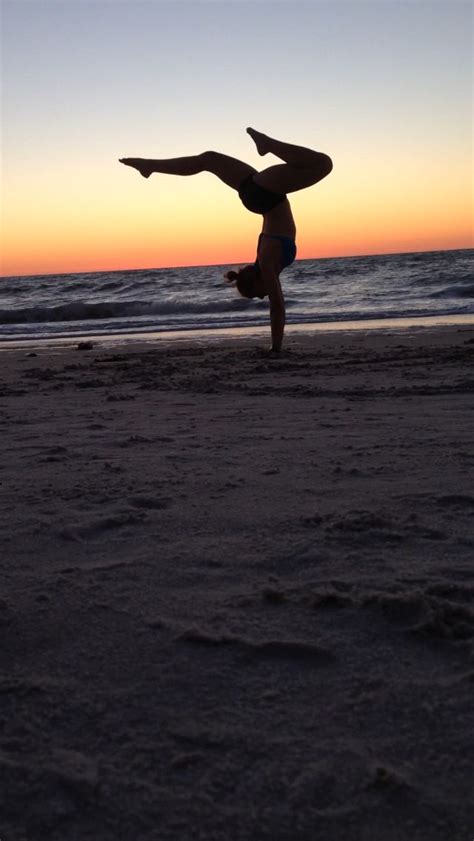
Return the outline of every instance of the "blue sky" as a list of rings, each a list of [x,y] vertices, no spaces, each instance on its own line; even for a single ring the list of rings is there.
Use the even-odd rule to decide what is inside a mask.
[[[224,142],[234,135],[240,148],[248,149],[245,138],[236,138],[240,128],[252,123],[280,135],[309,132],[312,140],[347,142],[351,132],[378,134],[391,129],[406,129],[397,121],[411,119],[414,132],[431,130],[449,138],[450,132],[468,131],[471,39],[468,2],[388,2],[297,2],[159,2],[136,0],[97,2],[91,0],[58,2],[3,2],[4,20],[3,66],[7,153],[20,142],[30,144],[37,129],[39,142],[76,142],[86,133],[94,133],[93,142],[120,140],[151,148],[181,139],[185,146]]]

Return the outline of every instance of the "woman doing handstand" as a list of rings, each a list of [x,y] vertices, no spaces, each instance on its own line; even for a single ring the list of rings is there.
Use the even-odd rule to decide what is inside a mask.
[[[282,345],[285,322],[285,304],[279,278],[281,271],[294,261],[296,254],[296,228],[287,194],[314,185],[332,171],[332,160],[325,154],[303,147],[276,140],[249,127],[246,132],[254,139],[259,155],[273,154],[284,162],[258,172],[255,168],[235,158],[210,150],[194,156],[158,160],[139,158],[123,158],[119,161],[138,170],[143,177],[147,178],[153,173],[159,173],[186,176],[206,172],[213,173],[226,184],[237,191],[244,206],[252,212],[263,215],[263,227],[258,241],[256,262],[241,269],[237,272],[229,271],[225,277],[230,281],[234,281],[241,295],[248,298],[269,296],[272,343],[272,351],[279,352]]]

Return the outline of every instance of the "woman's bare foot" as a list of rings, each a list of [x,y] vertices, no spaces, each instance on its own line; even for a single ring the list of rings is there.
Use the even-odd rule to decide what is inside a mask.
[[[262,156],[266,154],[270,151],[271,140],[268,136],[249,127],[246,131],[251,136],[255,143],[257,148],[258,153]]]
[[[152,174],[153,170],[153,166],[147,159],[135,158],[124,158],[118,160],[123,164],[137,169],[144,178],[148,178]]]

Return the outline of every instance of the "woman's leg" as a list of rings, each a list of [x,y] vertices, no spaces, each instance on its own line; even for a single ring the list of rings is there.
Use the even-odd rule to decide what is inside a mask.
[[[326,177],[332,171],[332,162],[328,155],[307,148],[280,141],[249,128],[247,131],[255,142],[260,155],[271,153],[282,159],[286,163],[267,168],[254,177],[254,181],[269,190],[278,193],[287,193],[297,191],[314,184]]]
[[[226,184],[237,191],[242,181],[251,174],[256,172],[255,168],[235,158],[213,151],[208,151],[198,155],[169,159],[160,160],[137,158],[122,158],[119,162],[137,169],[146,179],[153,173],[158,173],[185,176],[193,175],[203,172],[209,172],[215,175]]]

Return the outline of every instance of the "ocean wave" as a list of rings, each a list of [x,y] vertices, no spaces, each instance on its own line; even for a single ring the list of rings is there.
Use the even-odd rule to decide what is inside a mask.
[[[58,305],[53,307],[39,306],[10,309],[0,309],[0,325],[14,324],[81,321],[108,319],[127,318],[141,316],[183,316],[202,313],[210,315],[227,312],[233,313],[237,308],[243,308],[249,303],[242,299],[237,298],[224,301],[183,302],[167,301],[162,302],[138,300],[132,301],[107,301],[95,303],[75,302]]]
[[[434,291],[427,296],[432,299],[455,298],[468,298],[466,299],[474,298],[474,285],[471,277],[468,277],[469,283],[463,284],[462,282],[455,285],[448,286],[443,289]]]

